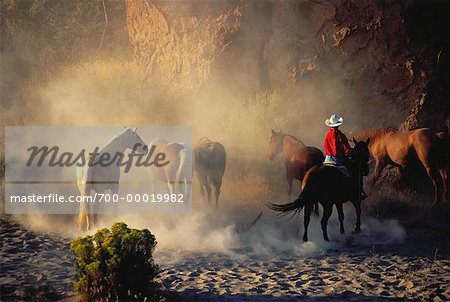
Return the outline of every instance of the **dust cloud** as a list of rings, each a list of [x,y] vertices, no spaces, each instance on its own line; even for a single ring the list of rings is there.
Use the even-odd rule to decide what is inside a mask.
[[[398,244],[403,242],[406,236],[406,230],[395,219],[377,219],[373,217],[363,217],[361,234],[352,234],[356,217],[354,207],[350,204],[346,204],[344,208],[346,217],[345,222],[346,234],[339,234],[339,221],[335,210],[328,223],[328,231],[331,241],[327,242],[323,240],[319,216],[312,216],[308,232],[309,242],[303,242],[301,238],[303,234],[303,213],[290,220],[278,217],[272,212],[262,206],[256,208],[229,203],[223,204],[217,212],[202,201],[194,202],[194,209],[191,214],[163,215],[137,215],[101,216],[95,229],[87,233],[92,234],[102,227],[109,227],[113,222],[122,221],[134,228],[148,228],[156,237],[158,242],[157,251],[162,252],[170,250],[172,256],[177,255],[182,258],[184,254],[194,252],[212,252],[238,256],[244,254],[249,254],[265,257],[269,257],[282,253],[299,256],[308,256],[322,254],[331,249],[336,250],[344,249],[352,246],[367,247],[382,244]],[[29,215],[13,217],[26,227],[38,232],[48,233],[68,238],[73,238],[87,234],[75,229],[75,217],[71,216],[53,218],[49,220],[49,215]],[[255,225],[251,225],[261,210],[263,214]]]
[[[212,76],[204,80],[198,88],[182,94],[170,94],[170,88],[162,87],[159,82],[148,81],[141,67],[130,56],[116,57],[101,56],[82,61],[62,64],[50,72],[43,73],[38,70],[33,70],[34,62],[20,61],[2,52],[1,59],[1,74],[8,74],[7,81],[2,80],[2,119],[5,125],[124,125],[128,126],[151,125],[187,125],[192,127],[194,140],[204,136],[222,143],[227,151],[227,162],[220,209],[215,211],[200,201],[196,182],[194,182],[194,212],[190,215],[153,217],[127,216],[104,220],[102,226],[109,226],[113,221],[123,220],[133,227],[148,228],[155,234],[161,248],[209,251],[231,251],[241,248],[250,248],[257,253],[268,254],[277,247],[301,255],[323,251],[332,245],[345,245],[345,239],[338,234],[337,219],[334,214],[330,220],[329,230],[331,238],[341,238],[340,242],[327,244],[323,242],[318,220],[314,217],[311,222],[310,243],[299,245],[301,238],[296,235],[297,224],[302,229],[302,218],[289,222],[278,220],[263,206],[263,201],[287,202],[284,169],[281,156],[271,163],[266,156],[271,128],[296,136],[307,144],[320,147],[326,129],[323,123],[328,116],[335,112],[343,115],[346,121],[343,130],[358,128],[361,117],[361,106],[351,90],[344,83],[345,79],[327,72],[316,73],[303,79],[301,85],[292,90],[272,85],[267,86],[261,85],[261,78],[244,77],[245,72],[233,77],[233,72],[238,68],[231,59],[220,64],[220,76]],[[38,231],[45,231],[71,237],[79,235],[74,229],[73,217],[28,216],[18,218],[25,225]],[[386,233],[386,225],[372,218],[363,217],[363,226],[371,238],[380,237],[382,242],[403,240],[404,232],[397,222],[391,221],[389,230],[398,229],[393,233]],[[237,43],[246,49],[261,48],[259,43],[266,38],[267,32],[255,33],[251,40],[240,39]],[[241,226],[250,223],[260,211],[264,212],[263,218],[248,232],[239,232]],[[270,77],[289,80],[283,70],[271,72]],[[288,46],[278,55],[280,59],[293,57]],[[346,224],[352,221],[351,210],[347,210]],[[189,87],[189,76],[184,84],[179,82],[177,86]],[[192,70],[183,70],[184,74],[196,73]],[[321,65],[322,70],[327,70],[327,66]],[[353,227],[347,226],[348,234]],[[28,47],[25,40],[23,47]]]

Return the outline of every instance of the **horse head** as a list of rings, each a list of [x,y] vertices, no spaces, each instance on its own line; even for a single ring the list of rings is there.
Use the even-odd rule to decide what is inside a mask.
[[[354,137],[353,139],[354,147],[350,150],[349,155],[349,159],[354,162],[358,164],[360,169],[362,176],[367,176],[369,173],[369,150],[368,146],[370,142],[370,138],[369,138],[365,141],[357,141]]]
[[[278,154],[282,152],[283,148],[283,134],[272,129],[272,132],[269,144],[268,152],[267,157],[272,161]]]
[[[148,148],[147,146],[137,132],[137,128],[126,128],[123,132],[122,134],[125,139],[126,146],[131,149],[133,149],[137,152],[143,154],[147,154],[148,152]]]

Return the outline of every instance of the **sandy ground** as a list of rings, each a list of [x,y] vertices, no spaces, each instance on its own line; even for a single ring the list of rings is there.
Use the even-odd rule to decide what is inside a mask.
[[[444,260],[432,260],[401,255],[382,254],[368,250],[361,250],[357,253],[348,251],[330,251],[323,255],[303,258],[294,257],[290,255],[267,258],[254,257],[247,255],[238,258],[219,254],[194,254],[181,261],[166,267],[159,278],[165,288],[180,293],[182,297],[205,300],[257,300],[278,301],[303,298],[308,298],[312,300],[365,301],[394,300],[411,301],[421,300],[448,301],[450,297],[449,277],[450,271],[449,262]]]
[[[27,300],[33,301],[48,300],[58,300],[72,295],[73,287],[73,278],[75,274],[73,262],[73,258],[69,252],[69,239],[64,240],[58,237],[40,234],[26,230],[15,223],[1,217],[0,222],[0,232],[1,242],[0,257],[1,277],[0,281],[2,301]]]
[[[155,258],[162,270],[157,280],[159,288],[169,300],[193,300],[214,301],[230,300],[285,301],[289,300],[320,301],[450,301],[450,244],[423,232],[411,231],[399,242],[384,242],[371,239],[369,244],[367,238],[348,235],[339,241],[318,244],[313,242],[301,243],[300,238],[295,239],[294,244],[282,245],[283,240],[293,241],[291,237],[283,238],[261,251],[260,247],[242,245],[224,252],[212,251],[182,251],[178,249],[162,248],[155,251]],[[72,285],[74,273],[72,258],[68,250],[69,239],[35,233],[27,230],[15,223],[3,218],[0,231],[2,244],[0,251],[1,279],[1,301],[26,300],[36,301],[49,300],[75,300]],[[264,229],[258,230],[258,225],[240,238],[247,242]],[[185,241],[190,238],[178,238]]]

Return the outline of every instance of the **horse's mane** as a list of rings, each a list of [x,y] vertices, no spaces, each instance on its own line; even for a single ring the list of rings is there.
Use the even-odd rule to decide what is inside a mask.
[[[300,145],[305,146],[307,146],[303,143],[304,142],[294,136],[289,134],[283,134],[284,137],[286,137],[286,136],[291,138],[299,143]]]
[[[351,136],[355,137],[357,139],[361,140],[369,138],[373,141],[383,136],[388,133],[391,133],[398,132],[398,129],[391,127],[384,127],[382,128],[376,128],[365,130],[355,132],[351,132]]]

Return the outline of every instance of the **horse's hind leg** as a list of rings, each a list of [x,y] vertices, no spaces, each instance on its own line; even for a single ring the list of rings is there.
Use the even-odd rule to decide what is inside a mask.
[[[91,228],[91,226],[90,215],[86,215],[86,231],[90,230]]]
[[[307,235],[311,212],[312,211],[312,207],[310,203],[308,202],[307,202],[304,209],[304,231],[303,240],[304,242],[308,241],[308,235]]]
[[[84,202],[81,202],[80,205],[80,210],[77,221],[78,223],[78,227],[80,231],[86,230],[86,231],[90,229],[91,227],[90,214],[89,216],[88,206],[89,205]]]
[[[386,165],[385,163],[380,160],[376,160],[374,171],[371,182],[371,189],[374,187],[377,182],[378,179],[382,171]]]
[[[205,194],[206,183],[207,181],[206,177],[202,175],[199,173],[197,173],[197,177],[200,185],[200,192],[203,200],[206,201]]]
[[[434,188],[434,200],[433,205],[437,205],[438,201],[441,196],[440,191],[440,184],[441,178],[436,170],[431,168],[428,166],[424,167],[426,168],[427,173],[432,181]]]
[[[176,184],[177,178],[177,168],[171,165],[172,166],[167,166],[164,170],[165,180],[167,183],[167,185],[169,192],[170,195],[179,193],[175,191]]]
[[[87,222],[87,230],[89,230],[94,227],[97,223],[97,218],[98,209],[97,211],[98,206],[97,202],[89,202],[88,205]]]
[[[220,194],[221,184],[222,186],[222,179],[221,181],[220,177],[216,177],[212,182],[215,188],[215,198],[216,210],[218,207],[218,202]]]
[[[337,203],[336,206],[338,212],[338,216],[340,224],[340,233],[343,234],[345,233],[343,221],[344,221],[343,203]]]
[[[327,232],[327,224],[330,217],[332,213],[332,204],[328,204],[324,205],[324,211],[323,216],[321,220],[321,225],[323,233],[323,237],[325,241],[329,241],[329,238]]]
[[[352,202],[355,208],[357,217],[356,218],[356,225],[354,233],[356,234],[361,232],[361,205],[359,201],[354,202],[353,200]]]
[[[88,220],[86,204],[85,205],[82,201],[80,204],[80,209],[77,221],[79,230],[83,230],[84,225],[89,223],[86,221]]]
[[[207,194],[207,198],[209,205],[211,202],[211,184],[210,177],[206,177],[205,186]]]

